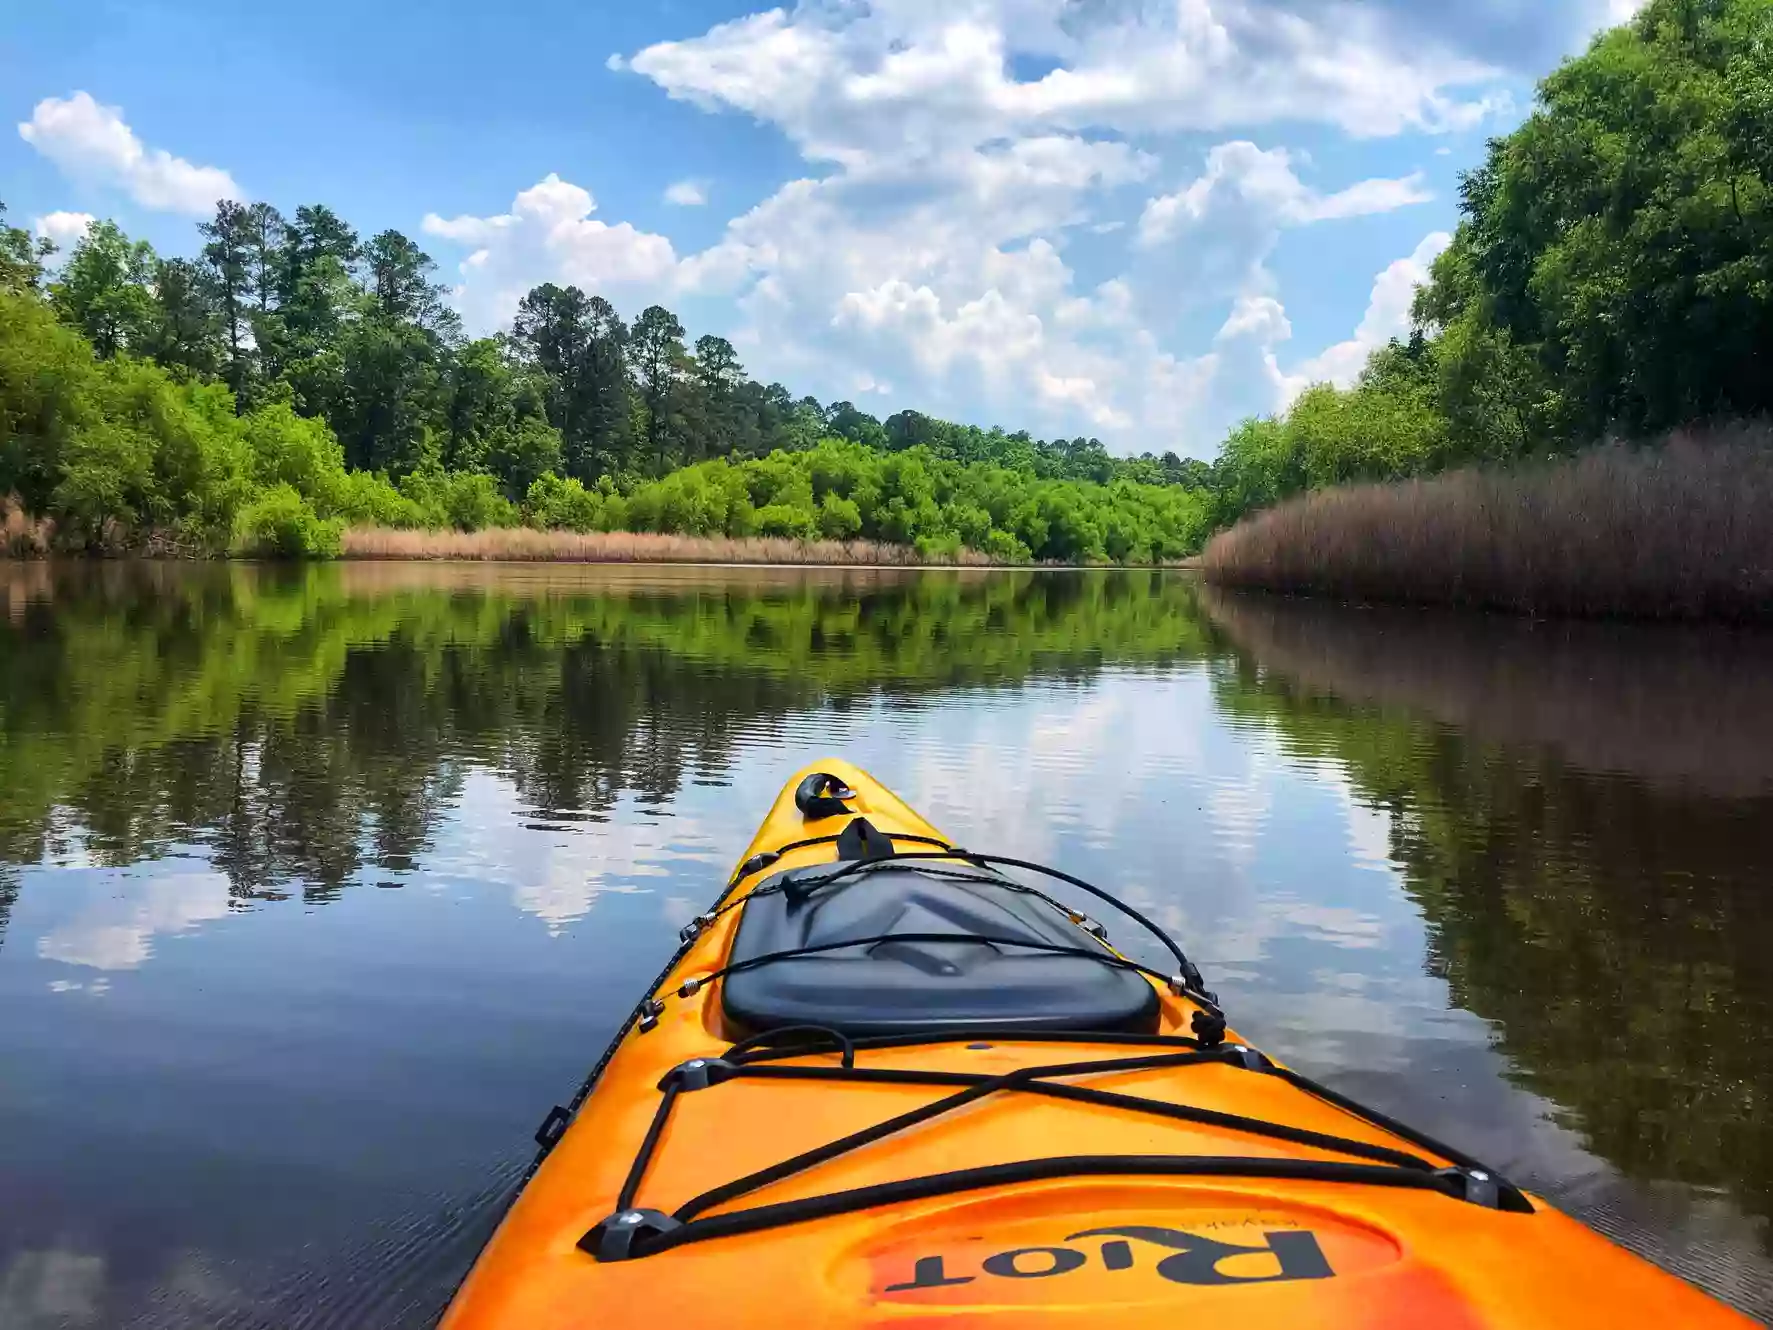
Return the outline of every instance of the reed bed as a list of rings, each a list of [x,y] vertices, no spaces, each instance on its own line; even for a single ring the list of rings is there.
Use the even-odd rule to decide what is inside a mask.
[[[54,532],[54,523],[48,519],[33,519],[26,514],[15,498],[0,498],[0,557],[21,558],[39,558],[48,553]]]
[[[926,562],[912,547],[868,541],[803,541],[781,538],[729,538],[622,532],[590,533],[522,528],[494,528],[474,532],[353,528],[344,532],[342,554],[346,559],[459,560],[514,562],[694,563],[781,565],[820,565],[923,566]],[[983,554],[965,550],[941,561],[944,565],[989,566],[995,562]]]
[[[1451,604],[1539,615],[1744,620],[1773,619],[1773,429],[1758,424],[1707,435],[1683,433],[1652,449],[1614,443],[1568,459],[1504,470],[1464,470],[1422,480],[1338,487],[1301,497],[1250,518],[1215,538],[1203,553],[1203,576],[1219,585],[1358,600]]]

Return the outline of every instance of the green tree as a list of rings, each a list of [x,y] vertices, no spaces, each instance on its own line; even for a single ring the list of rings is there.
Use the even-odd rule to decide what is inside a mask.
[[[667,445],[672,433],[672,411],[686,358],[683,342],[685,330],[674,314],[661,306],[653,305],[644,310],[634,323],[631,333],[631,350],[645,415],[647,439],[657,475],[665,474]]]
[[[0,202],[0,293],[15,293],[35,292],[41,287],[44,261],[54,252],[55,246],[46,238],[33,239],[27,231],[5,223],[5,204]]]
[[[739,403],[739,390],[744,381],[743,369],[733,346],[727,339],[705,334],[695,342],[691,380],[694,390],[692,448],[697,457],[729,456],[738,450],[741,434]]]
[[[226,350],[224,376],[244,409],[254,376],[251,319],[253,307],[252,264],[256,228],[250,209],[234,200],[218,201],[215,218],[198,226],[206,241],[202,253],[216,292]]]
[[[251,329],[257,369],[267,383],[281,378],[288,357],[287,336],[281,317],[282,270],[288,242],[287,222],[276,208],[263,201],[246,206],[243,228],[245,276],[244,294],[248,303],[247,319]]]
[[[326,206],[304,205],[285,227],[277,293],[275,353],[278,373],[299,409],[306,414],[333,416],[343,403],[345,370],[341,347],[344,330],[360,317],[363,298],[354,273],[362,252],[355,232]]]
[[[547,283],[530,290],[521,301],[513,322],[512,342],[522,360],[545,377],[547,417],[560,434],[566,473],[588,484],[603,474],[624,468],[631,416],[625,359],[628,331],[613,307],[602,297],[588,297],[576,287]]]
[[[95,354],[104,359],[126,350],[142,351],[151,340],[157,315],[152,283],[157,259],[147,242],[131,242],[112,221],[97,221],[89,228],[50,287],[51,302],[59,316],[91,341]]]
[[[389,229],[366,244],[363,259],[369,280],[358,318],[345,324],[336,341],[338,360],[336,397],[323,409],[342,440],[350,465],[398,476],[440,464],[445,438],[451,344],[460,323],[443,302],[444,289],[429,280],[435,263],[404,235]]]
[[[1447,330],[1462,329],[1446,360],[1468,411],[1477,385],[1499,370],[1529,415],[1524,426],[1466,432],[1564,446],[1592,441],[1611,429],[1649,433],[1704,417],[1761,413],[1773,407],[1773,196],[1767,148],[1773,95],[1768,56],[1773,49],[1773,7],[1765,0],[1653,0],[1630,25],[1606,33],[1543,81],[1535,113],[1516,132],[1492,144],[1485,166],[1467,175],[1462,194],[1463,222],[1420,307]]]
[[[0,291],[0,494],[19,496],[28,512],[42,515],[50,510],[52,493],[63,477],[63,460],[76,437],[103,424],[99,376],[91,346],[77,332],[59,322],[44,301],[29,294]]]
[[[397,476],[440,463],[442,440],[439,428],[446,399],[442,348],[433,334],[417,324],[373,315],[348,324],[338,343],[339,373],[336,399],[326,414],[344,445],[348,464],[354,468],[385,472]]]
[[[442,462],[450,470],[489,470],[501,480],[508,498],[522,499],[542,473],[556,470],[563,464],[561,435],[548,421],[546,411],[547,382],[538,373],[515,361],[504,339],[486,338],[468,343],[454,359],[449,371],[449,400]]]
[[[431,280],[436,263],[406,236],[392,228],[376,235],[363,249],[375,313],[384,319],[411,323],[447,341],[459,331],[459,319],[446,303],[448,288]]]
[[[198,264],[182,258],[161,259],[155,264],[153,282],[154,316],[140,350],[163,365],[191,376],[213,376],[221,363],[220,315],[208,274]]]
[[[886,448],[888,441],[887,433],[876,418],[858,409],[850,402],[844,401],[833,404],[826,413],[826,427],[830,434],[873,448]]]
[[[354,312],[358,297],[353,272],[363,253],[355,231],[324,205],[307,205],[297,208],[294,220],[285,226],[276,300],[285,325],[292,337],[314,343],[331,339]]]

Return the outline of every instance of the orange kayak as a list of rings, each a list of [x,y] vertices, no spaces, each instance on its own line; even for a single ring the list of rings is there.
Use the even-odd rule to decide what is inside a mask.
[[[1074,1327],[1163,1323],[1209,1327],[1394,1327],[1405,1330],[1594,1326],[1747,1327],[1751,1322],[1606,1240],[1472,1159],[1275,1063],[1239,1039],[1180,947],[1158,935],[1171,960],[1148,968],[1113,948],[1091,914],[1142,916],[1078,879],[955,847],[883,786],[850,764],[828,760],[797,774],[780,795],[723,894],[683,932],[683,946],[573,1101],[543,1122],[539,1163],[443,1318],[445,1330],[564,1330],[568,1327]]]

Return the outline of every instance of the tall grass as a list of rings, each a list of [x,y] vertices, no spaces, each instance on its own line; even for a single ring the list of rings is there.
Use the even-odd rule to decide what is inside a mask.
[[[1612,444],[1569,459],[1502,470],[1466,470],[1417,481],[1339,487],[1310,494],[1254,516],[1213,539],[1202,557],[1205,578],[1221,585],[1362,600],[1453,604],[1534,614],[1743,620],[1773,618],[1773,429],[1758,424],[1707,436],[1681,433],[1655,449]]]
[[[348,559],[418,559],[627,563],[703,563],[909,566],[926,563],[912,547],[868,541],[804,541],[782,538],[731,538],[621,532],[582,533],[524,528],[492,528],[473,532],[352,528],[344,532],[342,555]],[[998,562],[976,551],[962,550],[950,563],[983,567]]]
[[[15,496],[0,496],[0,557],[35,558],[48,554],[54,531],[54,522],[48,519],[33,519],[26,514]]]

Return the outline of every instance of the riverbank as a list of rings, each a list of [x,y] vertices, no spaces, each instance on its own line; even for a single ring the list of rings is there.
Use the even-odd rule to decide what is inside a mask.
[[[1201,560],[1204,577],[1217,585],[1356,600],[1455,605],[1535,615],[1740,621],[1773,620],[1773,431],[1758,425],[1708,437],[1680,435],[1653,449],[1611,445],[1568,459],[1501,470],[1468,469],[1417,481],[1333,487],[1282,504],[1236,525],[1210,542]]]
[[[710,563],[772,565],[924,566],[930,564],[1001,567],[1005,562],[965,548],[928,561],[913,547],[870,541],[799,540],[769,537],[730,538],[623,532],[583,533],[518,527],[485,529],[473,532],[358,527],[343,532],[340,558],[364,560],[449,560],[515,562],[654,563]]]
[[[1197,557],[1164,564],[1080,565],[1001,559],[969,548],[950,549],[928,558],[912,546],[865,540],[804,540],[774,537],[707,537],[622,531],[583,533],[566,530],[505,527],[469,531],[362,526],[343,529],[334,558],[346,561],[683,565],[706,564],[786,567],[931,568],[1094,567],[1196,569]],[[56,552],[53,522],[27,519],[14,509],[0,518],[0,560],[41,561]],[[169,538],[153,538],[140,548],[81,552],[81,557],[146,557],[152,559],[199,559],[220,557],[181,547]],[[251,552],[227,557],[256,559]]]

